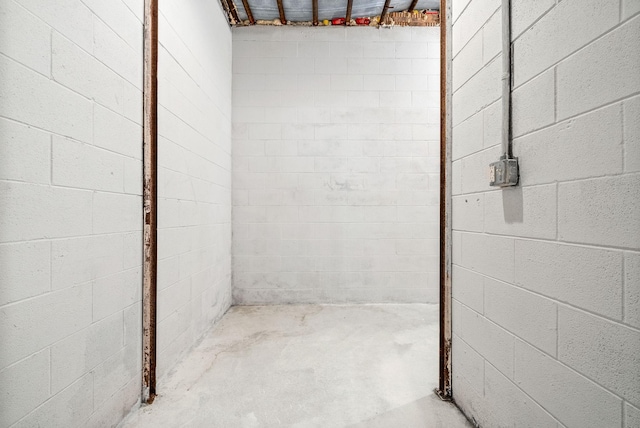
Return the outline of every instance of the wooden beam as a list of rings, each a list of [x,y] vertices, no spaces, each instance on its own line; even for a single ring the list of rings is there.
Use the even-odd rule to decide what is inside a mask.
[[[348,0],[347,5],[346,15],[345,20],[345,25],[350,25],[351,16],[352,14],[352,10],[353,0]]]
[[[319,22],[318,19],[318,0],[312,0],[313,16],[313,26],[318,26]]]
[[[224,10],[226,14],[227,19],[229,22],[230,25],[231,23],[231,18],[229,6],[227,2],[227,0],[220,0],[221,3]]]
[[[236,24],[241,22],[238,15],[237,8],[233,0],[226,0],[228,1],[231,17],[235,22],[232,24]]]
[[[408,12],[412,12],[415,8],[418,2],[418,0],[413,0],[408,10]]]
[[[319,23],[318,18],[318,0],[312,0],[313,18],[313,26],[318,26]]]
[[[287,21],[286,18],[283,4],[283,0],[277,0],[277,3],[279,12],[280,20],[283,25],[286,25]]]
[[[247,15],[249,21],[251,25],[255,25],[256,22],[253,16],[248,0],[242,0],[243,6]]]
[[[143,174],[144,178],[143,189],[143,278],[142,316],[143,332],[142,402],[151,404],[156,396],[156,354],[157,302],[157,140],[157,84],[158,62],[158,0],[144,0],[144,75],[143,102]]]
[[[383,24],[386,17],[388,13],[389,5],[390,7],[390,1],[392,0],[386,0],[380,17],[379,25]]]

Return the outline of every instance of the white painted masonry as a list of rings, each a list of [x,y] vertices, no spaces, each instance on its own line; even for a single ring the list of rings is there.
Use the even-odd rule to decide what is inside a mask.
[[[217,2],[205,0],[191,0],[187,6],[182,0],[161,0],[159,13],[158,124],[159,143],[158,156],[159,167],[158,242],[159,250],[158,273],[158,387],[162,388],[162,377],[225,312],[231,304],[231,62],[232,46],[231,31]]]
[[[500,34],[501,16],[499,0],[453,1],[453,256],[453,396],[460,407],[481,426],[582,427],[631,427],[640,424],[640,165],[640,52],[637,48],[640,35],[640,9],[638,1],[567,0],[513,1],[514,83],[514,152],[521,164],[521,187],[501,191],[488,187],[487,166],[500,155]]]
[[[253,27],[233,29],[233,205],[234,303],[239,304],[303,302],[438,302],[439,142],[439,28],[365,28]]]
[[[37,426],[113,426],[139,401],[141,372],[141,237],[142,2],[79,0],[58,1],[2,0],[0,4],[0,333],[0,426],[30,427]]]

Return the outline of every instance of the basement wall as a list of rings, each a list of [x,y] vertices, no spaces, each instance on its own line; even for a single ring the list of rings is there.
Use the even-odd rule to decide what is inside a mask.
[[[159,22],[159,88],[158,127],[159,139],[158,270],[158,373],[161,388],[162,377],[224,313],[231,302],[231,32],[218,2],[206,0],[161,0]]]
[[[233,29],[233,212],[234,304],[376,302],[438,302],[439,142],[439,28],[358,28],[252,27]]]
[[[640,49],[640,4],[636,1],[568,0],[513,3],[514,100],[513,111],[514,152],[521,164],[521,185],[516,188],[501,191],[488,187],[488,164],[500,157],[501,19],[500,0],[472,1],[453,1],[453,389],[454,399],[467,415],[482,426],[583,427],[640,427],[640,146]]]
[[[0,2],[0,336],[0,427],[70,426],[113,426],[139,401],[141,385],[141,331],[142,127],[142,1],[69,0],[65,1],[5,0]]]

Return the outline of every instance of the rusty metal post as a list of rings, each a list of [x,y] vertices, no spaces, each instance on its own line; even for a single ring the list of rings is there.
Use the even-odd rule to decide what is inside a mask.
[[[440,290],[440,341],[439,386],[436,392],[442,400],[452,400],[451,371],[452,314],[452,244],[451,199],[452,180],[451,167],[451,86],[451,69],[449,60],[451,52],[451,40],[449,36],[451,27],[450,10],[447,0],[440,0],[440,14],[441,18],[440,29],[441,33],[440,54],[440,95],[441,99],[440,110],[441,125],[440,146]]]
[[[150,404],[154,400],[156,393],[156,317],[157,295],[157,98],[158,44],[158,0],[144,0],[144,50],[143,137],[143,170],[144,174],[143,203],[143,232],[144,246],[143,279],[143,333],[142,402]]]

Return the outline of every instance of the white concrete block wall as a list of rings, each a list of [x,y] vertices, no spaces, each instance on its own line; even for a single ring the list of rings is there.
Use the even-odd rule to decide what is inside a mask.
[[[162,377],[212,324],[224,314],[231,302],[231,33],[218,2],[202,0],[164,0],[159,3],[159,105],[158,109],[159,159],[158,304],[158,364],[159,388],[162,388]]]
[[[467,415],[482,426],[617,427],[638,426],[640,411],[640,328],[638,313],[640,302],[640,215],[639,134],[640,52],[636,47],[640,34],[640,9],[635,1],[550,0],[537,2],[513,1],[514,101],[513,110],[514,152],[521,164],[521,186],[499,191],[488,186],[487,165],[500,156],[500,0],[467,1],[453,2],[453,299],[453,397]]]
[[[142,2],[71,0],[60,2],[29,0],[1,0],[0,5],[0,212],[0,427],[65,426],[113,426],[139,401],[141,373],[141,302],[142,80]]]
[[[438,298],[439,177],[439,28],[354,28],[254,27],[233,29],[233,266],[234,302],[240,304],[306,302],[436,302]]]

